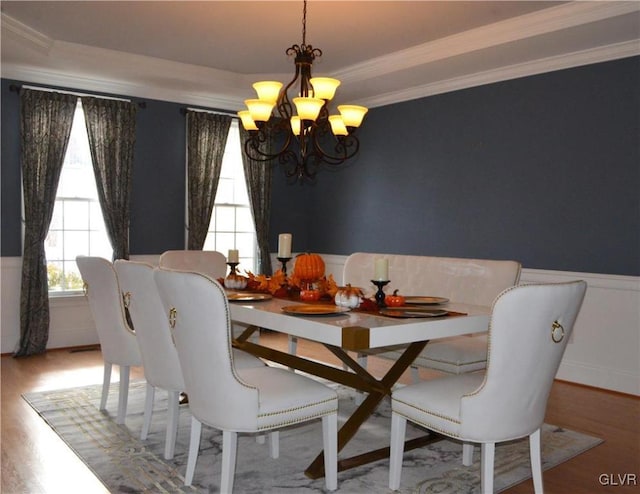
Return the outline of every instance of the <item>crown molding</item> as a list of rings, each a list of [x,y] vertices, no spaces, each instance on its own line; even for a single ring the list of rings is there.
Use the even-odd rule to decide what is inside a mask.
[[[374,97],[361,99],[356,103],[372,108],[469,88],[513,79],[541,74],[565,69],[640,55],[640,44],[636,40],[627,42],[551,57],[503,67],[496,69],[413,87],[380,95]]]

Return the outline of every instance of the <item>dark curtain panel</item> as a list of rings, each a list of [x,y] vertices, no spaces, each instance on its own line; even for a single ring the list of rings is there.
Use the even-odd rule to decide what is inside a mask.
[[[240,138],[242,150],[243,164],[250,203],[255,224],[259,255],[258,264],[258,272],[264,274],[272,274],[271,258],[269,248],[269,231],[273,165],[269,162],[253,161],[244,151],[245,143],[250,135],[241,124],[240,129]]]
[[[201,250],[205,242],[214,205],[225,147],[232,118],[231,116],[197,111],[187,111],[187,147],[188,193],[188,250]]]
[[[113,259],[129,259],[130,192],[131,175],[134,151],[136,123],[136,106],[133,102],[87,97],[82,97],[82,101],[99,200],[107,231],[113,250]]]
[[[47,272],[47,267],[44,244],[53,213],[57,188],[71,130],[77,100],[76,96],[51,92],[23,89],[21,93],[21,158],[24,204],[24,237],[20,311],[20,343],[15,355],[24,356],[45,352],[49,331],[49,306]]]

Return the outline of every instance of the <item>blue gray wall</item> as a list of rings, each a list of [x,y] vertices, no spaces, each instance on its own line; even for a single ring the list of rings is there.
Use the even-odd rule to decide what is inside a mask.
[[[361,132],[361,153],[340,171],[321,171],[315,185],[288,185],[281,169],[274,172],[271,232],[272,251],[277,248],[277,233],[288,231],[294,235],[294,250],[342,254],[363,251],[519,260],[528,268],[640,275],[640,57],[625,59],[478,87],[370,110]],[[184,117],[178,104],[147,100],[147,109],[139,109],[132,195],[131,254],[155,254],[183,246],[185,190],[184,165],[185,139]],[[10,81],[2,80],[2,97],[1,256],[20,256],[20,224],[19,119],[17,94],[9,91]]]
[[[359,251],[519,260],[527,268],[640,275],[640,58],[636,57],[473,88],[370,110],[361,129],[361,151],[358,159],[343,171],[320,173],[314,187],[290,188],[276,180],[272,213],[273,231],[292,231],[295,249],[342,254]]]

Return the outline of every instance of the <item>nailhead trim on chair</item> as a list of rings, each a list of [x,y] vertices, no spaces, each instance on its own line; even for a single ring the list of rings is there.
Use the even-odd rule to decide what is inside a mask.
[[[406,406],[414,409],[419,411],[419,412],[427,414],[441,419],[446,420],[459,425],[461,423],[460,420],[446,416],[441,414],[433,413],[427,410],[422,409],[416,406],[394,398],[393,400]],[[409,419],[412,420],[414,419]]]
[[[396,411],[392,412],[397,414],[412,422],[416,423],[432,431],[442,433],[455,438],[459,438],[460,436],[450,431],[446,431],[429,423],[417,420],[415,418],[411,418],[402,413]],[[452,420],[446,417],[439,417],[446,420],[450,420],[459,424],[459,421]],[[439,416],[434,414],[430,415]]]
[[[334,410],[329,411],[312,415],[305,416],[295,420],[291,420],[277,423],[278,424],[271,424],[267,426],[258,427],[258,431],[265,430],[269,430],[295,424],[306,421],[332,414],[338,412],[337,406]],[[258,415],[259,418],[270,415],[276,415],[274,414],[268,414],[264,415]],[[332,400],[324,400],[328,402]]]

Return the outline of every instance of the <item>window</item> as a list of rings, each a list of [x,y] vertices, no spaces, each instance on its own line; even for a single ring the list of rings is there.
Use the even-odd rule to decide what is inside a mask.
[[[249,271],[256,272],[257,246],[255,227],[251,212],[243,168],[238,120],[234,119],[231,124],[226,144],[217,192],[207,237],[205,241],[204,250],[217,250],[226,256],[230,248],[239,250],[240,263],[239,268],[240,272]]]
[[[106,230],[98,198],[81,100],[78,99],[69,142],[58,186],[52,220],[45,242],[45,250],[47,261],[49,295],[64,294],[81,290],[83,283],[75,261],[76,255],[91,255],[111,259],[113,252]]]

